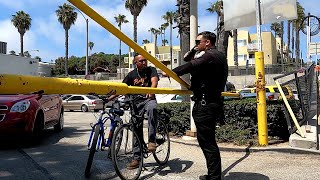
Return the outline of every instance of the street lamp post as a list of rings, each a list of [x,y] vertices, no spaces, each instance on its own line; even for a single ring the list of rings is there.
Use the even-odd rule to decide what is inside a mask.
[[[88,34],[88,29],[89,31],[88,26],[88,18],[86,18],[82,12],[77,8],[73,6],[77,11],[78,9],[78,12],[82,15],[86,22],[86,62],[85,71],[85,75],[88,75],[88,51],[89,47],[88,46],[89,42],[87,41],[89,41]]]

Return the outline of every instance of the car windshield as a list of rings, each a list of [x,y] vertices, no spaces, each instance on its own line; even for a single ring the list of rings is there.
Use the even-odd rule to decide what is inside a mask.
[[[87,95],[86,97],[92,100],[97,99],[98,99],[98,97],[91,95]]]

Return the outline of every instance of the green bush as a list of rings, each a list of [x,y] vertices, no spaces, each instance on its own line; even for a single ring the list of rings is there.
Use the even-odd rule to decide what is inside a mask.
[[[225,101],[224,105],[225,113],[225,124],[220,126],[216,131],[216,135],[218,142],[232,142],[236,144],[247,144],[251,143],[258,136],[257,115],[257,107],[255,98],[249,98],[249,99]],[[159,113],[170,121],[169,126],[169,131],[178,136],[184,135],[185,131],[190,129],[190,103],[167,103],[163,104],[159,104],[158,107]],[[284,113],[284,105],[282,101],[267,101],[267,112],[268,134],[270,138],[274,138],[284,140],[288,140],[289,134]]]

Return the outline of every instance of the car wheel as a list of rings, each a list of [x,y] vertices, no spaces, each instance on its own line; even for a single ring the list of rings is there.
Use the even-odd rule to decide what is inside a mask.
[[[44,117],[42,113],[38,113],[35,121],[33,130],[32,135],[33,138],[38,139],[40,136],[44,126]]]
[[[82,105],[81,107],[81,111],[84,112],[88,112],[88,107],[86,105]]]
[[[59,132],[63,130],[64,122],[64,117],[63,110],[61,110],[59,118],[58,124],[54,125],[54,131]]]

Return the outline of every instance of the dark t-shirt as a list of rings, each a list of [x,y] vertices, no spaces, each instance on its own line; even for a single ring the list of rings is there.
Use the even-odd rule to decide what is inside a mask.
[[[147,87],[151,87],[152,83],[151,82],[151,78],[153,77],[157,77],[159,80],[159,77],[155,68],[149,66],[144,69],[144,70],[139,72],[137,68],[136,68],[130,72],[128,74],[124,79],[122,82],[127,84],[129,86],[136,86]]]

